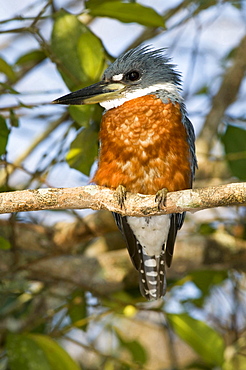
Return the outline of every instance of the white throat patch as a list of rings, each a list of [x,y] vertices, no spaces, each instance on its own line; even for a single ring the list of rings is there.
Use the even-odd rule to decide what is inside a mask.
[[[137,89],[129,92],[125,91],[122,92],[120,97],[115,99],[107,100],[109,101],[100,102],[100,105],[106,109],[107,110],[118,107],[119,106],[123,104],[127,101],[144,96],[150,94],[159,90],[163,90],[169,92],[167,93],[171,94],[177,98],[177,100],[181,100],[178,87],[170,82],[166,82],[166,83],[155,84],[149,87],[148,87],[141,89]],[[121,76],[120,75],[116,75],[112,77],[117,79]]]

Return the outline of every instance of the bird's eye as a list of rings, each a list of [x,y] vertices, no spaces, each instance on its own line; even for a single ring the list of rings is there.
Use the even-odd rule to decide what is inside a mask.
[[[137,81],[140,77],[140,73],[137,71],[133,71],[129,72],[126,76],[127,80],[132,81]]]

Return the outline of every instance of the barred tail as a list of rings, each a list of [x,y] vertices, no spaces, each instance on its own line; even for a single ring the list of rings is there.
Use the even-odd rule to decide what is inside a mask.
[[[156,300],[164,296],[166,292],[166,287],[165,264],[165,254],[163,253],[159,256],[150,256],[145,253],[143,249],[139,245],[139,253],[141,253],[141,265],[139,271],[139,281],[141,294],[148,300]]]

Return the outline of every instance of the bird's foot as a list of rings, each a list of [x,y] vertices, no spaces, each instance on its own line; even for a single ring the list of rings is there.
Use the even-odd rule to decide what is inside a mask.
[[[125,207],[124,203],[126,199],[126,195],[127,191],[125,187],[123,185],[119,185],[116,189],[115,191],[115,195],[119,205],[122,210],[123,206]]]
[[[155,200],[158,204],[158,210],[160,210],[164,207],[165,207],[166,196],[168,192],[168,189],[166,188],[164,188],[160,190],[156,193]]]

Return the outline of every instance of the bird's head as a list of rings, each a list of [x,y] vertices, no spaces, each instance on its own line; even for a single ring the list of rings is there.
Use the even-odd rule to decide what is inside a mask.
[[[154,50],[148,47],[138,47],[129,51],[116,59],[105,71],[102,80],[97,83],[66,95],[55,100],[54,103],[63,104],[76,105],[100,103],[100,105],[107,109],[110,109],[118,106],[129,100],[159,91],[165,96],[165,92],[170,97],[179,99],[180,85],[180,74],[174,70],[175,66],[170,64],[170,60],[164,53],[164,49],[160,49]]]

